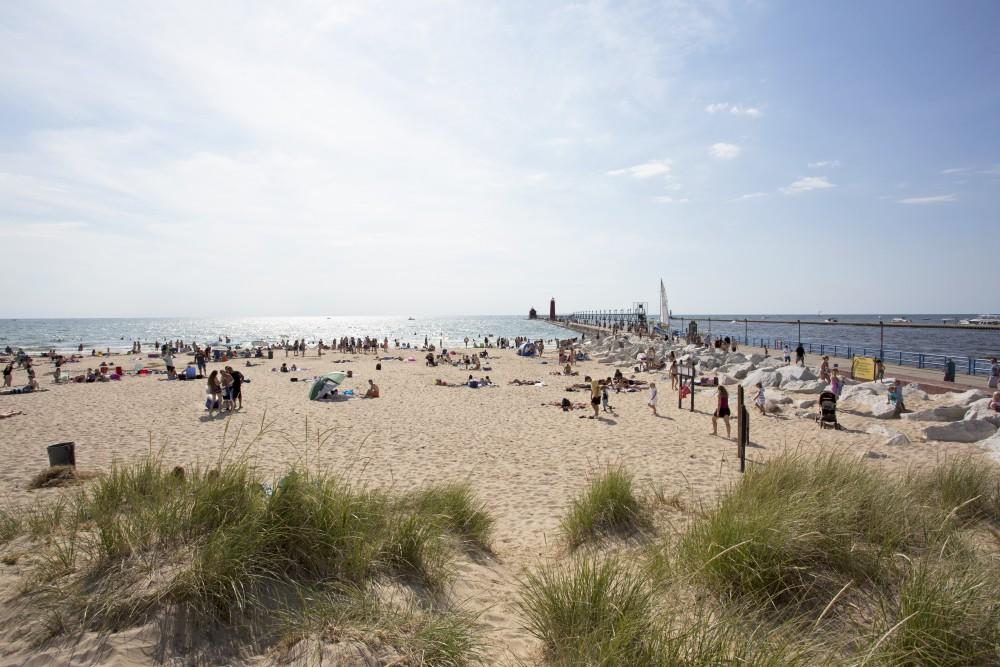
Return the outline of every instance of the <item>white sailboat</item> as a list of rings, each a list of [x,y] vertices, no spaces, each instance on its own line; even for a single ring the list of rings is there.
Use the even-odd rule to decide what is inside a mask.
[[[670,314],[667,296],[663,281],[661,278],[660,289],[660,323],[655,329],[659,329],[658,333],[662,333],[664,334],[669,332],[669,324]]]

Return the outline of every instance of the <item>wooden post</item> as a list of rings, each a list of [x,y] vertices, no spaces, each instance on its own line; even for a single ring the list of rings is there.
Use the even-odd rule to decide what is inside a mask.
[[[746,451],[746,447],[749,442],[749,414],[745,406],[744,387],[738,385],[737,416],[737,443],[739,463],[739,469],[741,473],[745,472]]]
[[[694,405],[695,383],[695,377],[694,360],[693,358],[689,360],[690,378],[691,387],[690,398],[690,411],[694,411],[695,407]]]

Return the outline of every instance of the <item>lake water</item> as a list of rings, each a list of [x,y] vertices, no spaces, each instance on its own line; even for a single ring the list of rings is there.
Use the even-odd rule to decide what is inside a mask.
[[[75,350],[81,343],[85,350],[95,349],[129,350],[133,340],[140,340],[144,346],[169,339],[213,343],[228,336],[234,344],[262,341],[277,343],[283,340],[305,339],[311,344],[321,339],[327,342],[343,336],[369,336],[422,344],[425,336],[436,346],[443,340],[446,347],[464,345],[464,338],[481,339],[487,335],[508,337],[525,336],[535,339],[567,338],[571,335],[567,330],[540,320],[529,320],[523,316],[481,316],[420,318],[412,320],[402,317],[316,316],[312,317],[192,318],[134,318],[12,319],[0,320],[0,349],[9,346],[29,351],[56,350]]]
[[[481,316],[420,318],[365,316],[318,316],[312,317],[18,319],[0,320],[0,348],[8,346],[33,351],[54,349],[74,351],[81,342],[85,350],[96,349],[128,350],[133,340],[140,340],[145,345],[168,339],[194,340],[200,343],[215,342],[227,336],[236,344],[254,341],[279,342],[286,339],[305,339],[313,344],[320,339],[327,341],[343,336],[372,336],[422,344],[425,336],[434,344],[456,347],[464,344],[464,337],[481,340],[486,335],[510,337],[520,336],[548,339],[569,337],[569,331],[540,320],[529,320],[523,316]],[[935,354],[986,357],[1000,355],[1000,331],[961,329],[911,329],[885,327],[884,349]],[[879,349],[879,327],[865,327],[802,325],[802,341],[809,343]],[[745,329],[742,319],[762,319],[760,314],[712,315],[712,322],[699,321],[699,331],[743,338]],[[745,328],[751,339],[782,339],[794,346],[798,339],[798,327],[794,324],[751,324]],[[966,319],[977,314],[910,315],[913,323]],[[844,322],[878,320],[872,315],[824,315],[820,318],[832,317]],[[773,320],[817,320],[817,315],[766,315]],[[671,323],[672,328],[680,329],[682,323],[678,315]]]
[[[881,349],[908,352],[984,358],[1000,355],[1000,330],[903,328],[885,326],[884,331],[884,342]],[[751,339],[784,339],[793,349],[799,340],[797,324],[743,324],[743,319],[763,319],[760,314],[711,315],[712,322],[698,321],[699,331],[704,333],[710,330],[714,336],[735,336],[742,343],[746,330]],[[868,327],[802,324],[801,339],[806,343],[866,348],[870,351],[880,349],[880,330],[878,326]],[[804,315],[800,314],[767,314],[766,319],[813,321],[832,318],[841,323],[858,322],[878,322],[878,317],[873,315],[841,314]],[[979,314],[930,314],[905,316],[915,324],[941,323],[947,317],[954,322],[975,317]],[[671,322],[672,329],[681,329],[682,321],[676,316]],[[894,314],[882,317],[886,323],[899,316]],[[709,316],[693,315],[698,319]]]

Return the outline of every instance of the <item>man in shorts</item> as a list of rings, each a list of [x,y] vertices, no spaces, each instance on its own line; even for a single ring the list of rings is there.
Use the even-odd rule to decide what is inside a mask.
[[[233,382],[232,382],[230,394],[230,400],[234,403],[238,403],[238,409],[242,409],[242,384],[244,383],[245,377],[241,372],[233,370],[230,366],[225,366],[226,370],[232,377]]]

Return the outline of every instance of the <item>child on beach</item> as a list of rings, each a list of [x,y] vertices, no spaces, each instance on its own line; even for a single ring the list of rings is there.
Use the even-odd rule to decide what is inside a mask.
[[[830,384],[830,391],[836,395],[839,399],[843,388],[843,380],[840,375],[838,365],[835,364],[832,373]]]
[[[609,400],[608,387],[611,383],[611,378],[608,378],[602,388],[601,396],[602,402],[602,407],[604,412],[610,412],[614,415],[614,408],[609,405]]]
[[[791,362],[791,352],[789,347],[786,343],[783,348],[784,362],[787,364]]]
[[[723,419],[727,433],[727,439],[731,437],[730,417],[731,413],[728,402],[728,392],[724,386],[718,387],[717,403],[717,407],[712,417],[712,426],[713,428],[712,435],[717,435],[717,422],[719,418]]]
[[[657,403],[657,391],[656,387],[655,382],[651,382],[649,386],[650,387],[649,396],[647,404],[651,409],[653,415],[658,416],[656,405]]]
[[[755,385],[758,390],[754,398],[755,407],[759,410],[762,415],[766,415],[766,403],[765,390],[761,382],[759,382]]]

